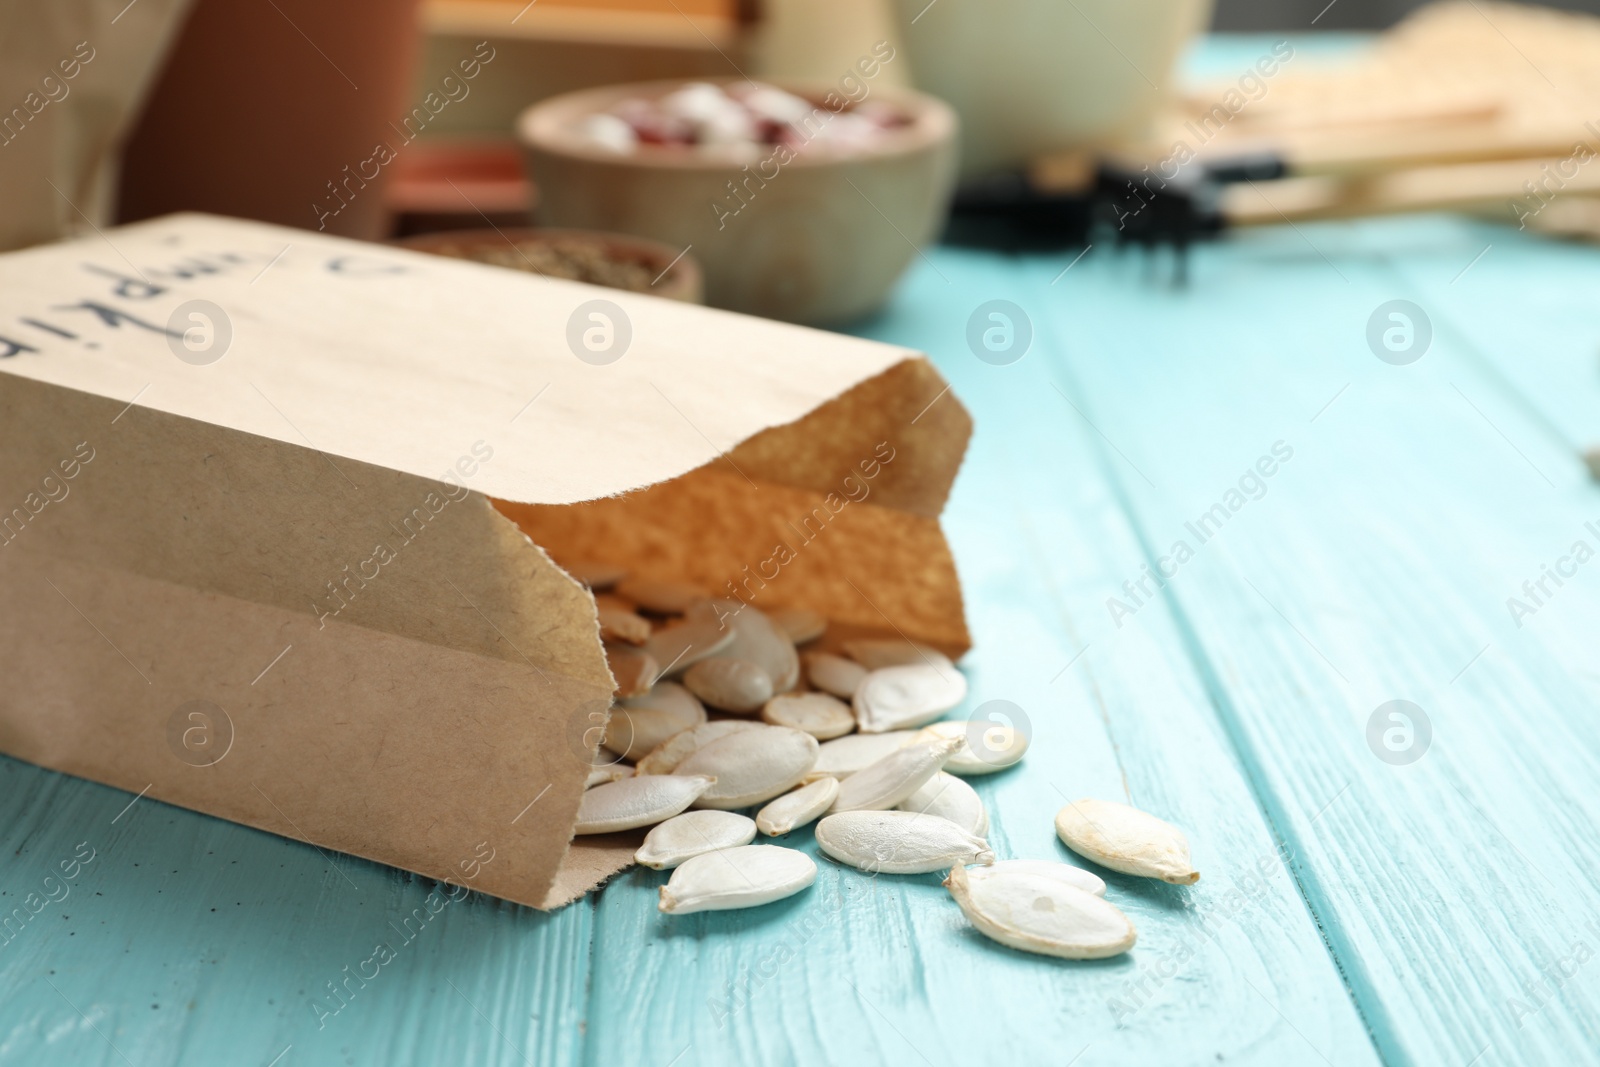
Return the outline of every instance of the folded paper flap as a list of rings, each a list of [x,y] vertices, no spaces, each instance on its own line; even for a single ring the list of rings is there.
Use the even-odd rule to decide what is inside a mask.
[[[418,475],[454,479],[459,456],[475,441],[493,445],[498,459],[472,486],[492,497],[527,503],[568,503],[610,496],[677,477],[771,428],[786,425],[915,354],[891,346],[635,294],[277,227],[198,215],[179,215],[112,230],[92,238],[0,257],[0,370]]]

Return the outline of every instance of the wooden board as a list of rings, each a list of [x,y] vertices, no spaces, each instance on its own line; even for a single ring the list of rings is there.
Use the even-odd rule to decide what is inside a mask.
[[[604,1064],[885,1063],[1566,1065],[1600,1062],[1600,930],[1597,915],[1600,557],[1581,566],[1519,628],[1505,604],[1581,538],[1600,548],[1600,491],[1585,477],[1575,448],[1600,437],[1599,251],[1442,217],[1266,229],[1199,251],[1191,289],[1171,292],[1105,250],[1018,259],[930,248],[870,335],[928,349],[975,416],[977,431],[946,518],[971,605],[970,708],[1003,698],[1025,709],[1035,741],[1025,765],[980,783],[1003,855],[1066,859],[1049,823],[1069,796],[1128,798],[1187,827],[1204,878],[1190,890],[1106,877],[1141,930],[1140,945],[1125,959],[1078,965],[1023,956],[971,934],[933,876],[869,878],[824,861],[807,895],[751,912],[663,919],[652,910],[659,874],[634,870],[589,900],[549,915],[473,897],[402,926],[436,887],[407,875],[0,759],[0,922],[18,906],[30,914],[0,935],[0,1064]],[[970,312],[994,297],[1021,304],[1034,326],[1031,351],[1010,367],[979,362],[965,341]],[[1433,324],[1431,349],[1410,366],[1379,361],[1365,340],[1372,311],[1393,298],[1417,302]],[[1409,766],[1384,762],[1367,740],[1372,712],[1395,698],[1420,704],[1433,726],[1430,746]],[[1186,529],[1280,441],[1294,450],[1203,544]],[[1119,626],[1106,604],[1187,536],[1195,555]],[[96,855],[68,880],[45,881],[84,841]],[[329,996],[384,941],[394,958]]]

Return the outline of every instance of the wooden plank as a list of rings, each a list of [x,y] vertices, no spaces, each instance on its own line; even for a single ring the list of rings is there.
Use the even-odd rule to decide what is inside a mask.
[[[217,1064],[467,1063],[501,1065],[577,1062],[593,908],[583,904],[549,915],[471,894],[457,904],[433,893],[439,884],[348,856],[326,856],[308,846],[155,802],[112,789],[0,757],[0,826],[5,860],[0,875],[0,955],[0,1064]],[[65,879],[60,863],[93,854]]]
[[[1585,524],[1600,517],[1600,502],[1573,455],[1548,432],[1549,413],[1532,410],[1458,340],[1471,328],[1442,319],[1425,359],[1400,367],[1377,359],[1364,338],[1369,317],[1384,302],[1429,291],[1394,273],[1383,254],[1411,235],[1367,223],[1258,232],[1201,255],[1192,289],[1130,291],[1128,268],[1107,258],[1081,262],[1061,292],[1046,285],[1055,261],[1039,261],[1027,304],[1062,341],[1058,367],[1078,405],[1106,434],[1098,446],[1134,516],[1150,563],[1185,538],[1196,551],[1162,590],[1273,826],[1305,862],[1300,882],[1387,1063],[1591,1063],[1600,1035],[1595,978],[1581,969],[1600,944],[1590,870],[1600,857],[1593,783],[1600,750],[1591,652],[1600,633],[1593,574],[1580,572],[1519,629],[1505,602],[1579,539],[1600,540]],[[1432,746],[1406,767],[1384,762],[1368,741],[1369,720],[1394,698],[1417,702],[1432,722]],[[1295,450],[1260,494],[1223,513],[1224,525],[1202,540],[1186,525],[1208,511],[1280,439]],[[1583,278],[1540,270],[1494,292],[1500,307],[1548,306],[1581,307]],[[1523,316],[1516,352],[1533,376],[1567,358],[1570,323]],[[1482,245],[1456,225],[1432,231],[1458,271]]]
[[[937,252],[871,333],[931,351],[975,416],[978,429],[946,518],[963,577],[977,646],[965,661],[973,688],[968,709],[994,698],[1017,702],[1032,721],[1033,746],[1022,767],[975,783],[993,813],[991,841],[1003,856],[1066,859],[1051,822],[1064,801],[1086,795],[1132,800],[1187,827],[1204,877],[1196,888],[1179,889],[1103,872],[1142,934],[1134,953],[1118,960],[1074,965],[997,947],[969,929],[934,876],[872,878],[820,858],[818,885],[801,897],[747,912],[663,918],[654,909],[660,874],[636,869],[604,889],[597,911],[588,1057],[594,1063],[896,1062],[1261,1063],[1314,1062],[1319,1051],[1341,1064],[1377,1062],[1373,1049],[1295,887],[1301,857],[1284,864],[1164,608],[1154,607],[1114,641],[1099,636],[1105,588],[1129,573],[1140,552],[1099,467],[1092,432],[1051,387],[1049,337],[1035,340],[1041,352],[1010,368],[980,363],[965,347],[966,316],[980,301],[1017,285],[1014,273],[993,257]],[[812,834],[803,830],[786,842],[816,854]]]

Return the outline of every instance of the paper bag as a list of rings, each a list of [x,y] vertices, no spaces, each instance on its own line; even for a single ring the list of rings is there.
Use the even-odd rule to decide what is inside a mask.
[[[602,559],[649,577],[692,580],[757,607],[810,606],[847,630],[906,636],[957,654],[968,645],[957,575],[937,520],[971,431],[968,416],[925,358],[898,348],[648,297],[270,226],[189,215],[156,220],[0,259],[0,635],[9,650],[7,684],[0,688],[0,750],[37,764],[540,908],[567,902],[630,862],[636,834],[571,840],[575,814],[613,689],[591,598],[556,562]]]

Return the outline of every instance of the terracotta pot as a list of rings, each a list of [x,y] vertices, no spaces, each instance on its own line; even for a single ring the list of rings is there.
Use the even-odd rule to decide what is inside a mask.
[[[311,0],[241,3],[236,0],[197,0],[124,152],[119,213],[124,222],[184,210],[205,211],[371,239],[387,236],[388,217],[381,192],[389,167],[374,163],[377,144],[404,153],[406,141],[391,123],[401,122],[411,106],[411,77],[418,48],[417,0],[348,0],[332,4]]]
[[[508,242],[517,246],[540,243],[581,244],[593,247],[608,259],[643,265],[652,278],[661,278],[642,293],[690,303],[701,303],[703,295],[702,271],[692,255],[679,256],[678,251],[654,241],[616,234],[563,229],[504,228],[499,231],[481,229],[431,233],[404,238],[393,243],[410,249],[480,262],[494,262],[489,257],[502,258],[508,250]]]
[[[653,82],[586,90],[543,101],[524,112],[517,125],[539,195],[538,218],[546,225],[615,231],[649,237],[680,251],[689,247],[704,267],[707,302],[714,306],[801,323],[831,325],[858,319],[880,307],[907,266],[938,235],[953,188],[956,120],[947,105],[922,94],[875,84],[870,99],[891,104],[909,119],[908,125],[887,131],[878,145],[845,156],[811,149],[775,169],[768,149],[756,165],[704,150],[650,148],[621,155],[593,144],[577,131],[581,119],[626,99],[658,97],[681,86],[682,82]],[[828,89],[779,83],[780,87],[816,102],[825,116]]]

